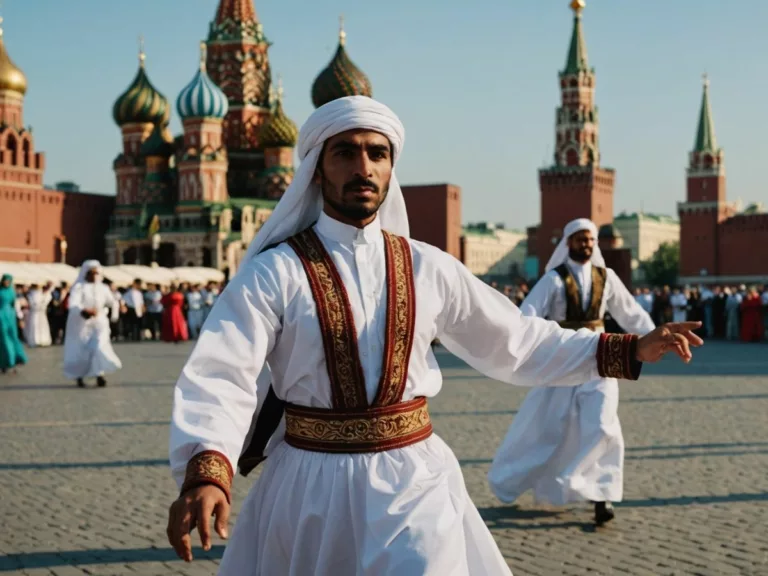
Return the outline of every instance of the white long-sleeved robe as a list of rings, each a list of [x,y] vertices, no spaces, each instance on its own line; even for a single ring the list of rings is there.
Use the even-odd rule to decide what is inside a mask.
[[[527,490],[532,489],[536,500],[557,505],[586,500],[599,501],[621,501],[623,493],[623,476],[624,442],[617,412],[619,396],[618,383],[615,379],[596,378],[574,388],[536,388],[527,395],[494,458],[488,477],[492,490],[500,500],[511,503]],[[654,329],[654,323],[611,269],[607,269],[606,281],[600,309],[600,319],[607,311],[627,332],[644,334]],[[558,322],[565,320],[567,307],[564,282],[553,269],[537,283],[521,306],[521,312],[527,316],[547,317]],[[583,309],[589,308],[592,283],[592,263],[580,264],[569,259],[567,263],[580,288]]]
[[[100,282],[83,282],[74,285],[69,296],[69,308],[66,329],[64,349],[64,376],[72,380],[81,378],[94,377],[114,372],[120,369],[122,365],[113,348],[110,339],[110,327],[109,320],[110,314],[118,304],[109,288]],[[96,315],[88,319],[82,318],[81,313],[85,309],[96,309]]]
[[[27,296],[28,308],[26,320],[24,327],[24,335],[26,343],[30,347],[43,347],[50,346],[52,342],[51,337],[50,327],[47,316],[47,308],[52,299],[52,295],[50,291],[46,291],[35,289],[28,292]]]
[[[196,339],[200,331],[205,320],[205,312],[203,308],[203,299],[202,294],[198,291],[191,291],[186,294],[187,307],[187,320],[189,332],[189,337],[192,339]]]
[[[687,314],[688,298],[682,293],[671,294],[670,303],[673,309],[673,322],[684,322],[687,318]]]
[[[448,446],[434,433],[430,438],[407,447],[373,454],[329,454],[298,450],[275,437],[261,474],[244,502],[219,570],[225,576],[399,575],[506,575],[510,572],[491,535],[467,494],[459,464]],[[259,397],[266,391],[268,380],[259,374],[267,361],[277,397],[299,405],[332,408],[331,391],[315,304],[304,270],[295,252],[285,243],[248,261],[220,296],[176,385],[170,435],[170,461],[174,478],[181,486],[188,460],[201,450],[219,450],[235,467]],[[403,401],[419,396],[433,397],[440,391],[443,378],[429,344],[435,339],[483,373],[506,383],[527,386],[569,386],[598,377],[595,355],[599,337],[594,333],[566,331],[553,322],[523,316],[509,300],[477,279],[453,257],[426,244],[412,240],[416,301],[415,334]],[[337,222],[323,214],[314,227],[336,266],[349,295],[369,400],[373,400],[382,367],[386,304],[384,244],[378,220],[361,230]]]

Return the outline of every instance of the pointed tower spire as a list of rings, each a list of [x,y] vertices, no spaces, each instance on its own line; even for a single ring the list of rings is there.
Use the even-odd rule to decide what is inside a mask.
[[[706,72],[703,76],[703,93],[696,139],[694,149],[694,151],[701,152],[709,151],[713,152],[717,150],[717,146],[711,109],[709,98],[709,80]]]
[[[582,29],[581,14],[585,6],[585,0],[573,0],[570,4],[571,8],[574,12],[574,22],[571,40],[565,68],[562,74],[576,74],[582,71],[588,71],[588,62],[586,45]]]
[[[689,174],[701,174],[705,173],[718,174],[724,174],[724,154],[722,149],[717,146],[709,96],[709,77],[704,73],[703,78],[703,92],[694,147],[689,156]]]

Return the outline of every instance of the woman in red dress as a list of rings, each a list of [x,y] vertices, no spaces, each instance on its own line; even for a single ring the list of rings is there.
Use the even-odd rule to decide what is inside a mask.
[[[172,285],[170,291],[162,297],[163,310],[161,336],[163,341],[176,343],[188,340],[188,330],[186,321],[183,312],[183,307],[185,300],[184,295],[179,291],[175,285]]]
[[[756,289],[752,288],[744,298],[741,304],[741,340],[745,342],[757,342],[762,339],[764,332],[763,315],[761,298]]]

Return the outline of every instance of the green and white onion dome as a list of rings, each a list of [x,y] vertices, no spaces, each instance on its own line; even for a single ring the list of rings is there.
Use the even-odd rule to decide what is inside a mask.
[[[205,47],[204,42],[201,46],[201,57],[200,66],[194,78],[180,93],[177,100],[177,109],[182,119],[195,118],[213,118],[222,119],[226,116],[228,109],[228,99],[224,93],[208,75],[205,68]]]

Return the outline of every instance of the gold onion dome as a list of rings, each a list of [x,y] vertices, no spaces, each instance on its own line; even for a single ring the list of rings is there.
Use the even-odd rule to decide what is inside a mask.
[[[335,55],[329,64],[318,76],[312,85],[312,98],[313,104],[317,108],[333,100],[347,96],[360,95],[372,97],[372,86],[367,76],[351,61],[345,49],[346,37],[342,22],[339,37],[339,44]]]
[[[113,117],[116,123],[120,126],[131,123],[146,123],[163,124],[167,123],[170,116],[170,106],[168,101],[151,83],[146,73],[144,61],[145,55],[142,48],[139,55],[140,64],[138,72],[128,89],[117,99],[113,107]]]
[[[261,130],[259,140],[262,148],[295,147],[298,140],[299,131],[296,125],[284,112],[282,104],[283,95],[282,82],[278,80],[278,87],[275,107],[271,117],[264,125]]]
[[[21,70],[11,60],[5,48],[2,36],[2,28],[0,28],[0,90],[5,90],[17,92],[18,94],[25,95],[27,88],[27,79]],[[2,19],[0,16],[0,24],[2,24]]]

